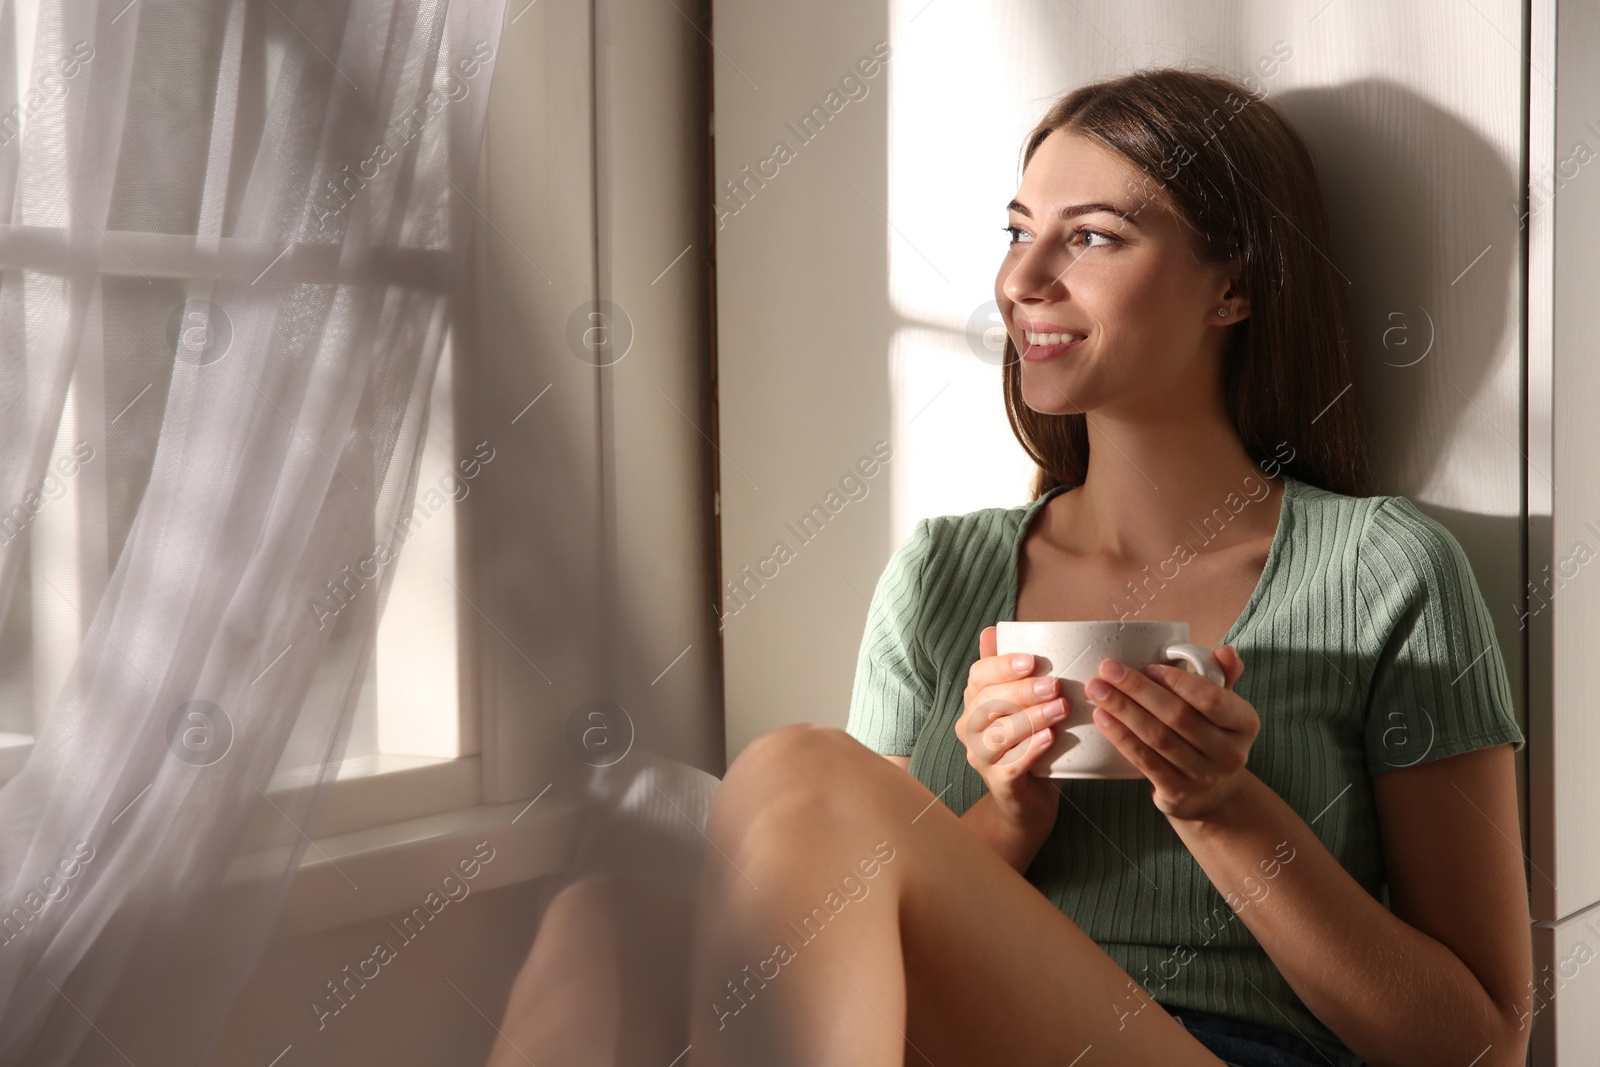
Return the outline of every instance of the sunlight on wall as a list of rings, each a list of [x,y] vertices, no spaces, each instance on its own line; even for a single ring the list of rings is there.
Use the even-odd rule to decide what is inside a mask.
[[[890,348],[894,402],[895,464],[898,468],[893,522],[904,538],[922,516],[963,513],[983,507],[1010,507],[1025,502],[1032,466],[1015,441],[1005,415],[998,365],[979,360],[968,348],[963,334],[947,329],[906,324],[893,332]]]
[[[889,295],[897,321],[890,345],[896,478],[892,539],[902,543],[919,517],[1025,504],[1033,467],[1007,425],[1001,385],[1000,320],[993,304],[994,279],[1006,245],[1004,206],[1016,192],[1020,143],[1052,96],[1024,97],[1017,88],[1015,58],[1002,54],[990,7],[921,0],[892,2],[888,141]],[[962,58],[961,76],[952,78],[948,63],[954,55]]]

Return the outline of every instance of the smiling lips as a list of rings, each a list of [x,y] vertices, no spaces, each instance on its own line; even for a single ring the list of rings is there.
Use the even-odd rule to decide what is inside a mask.
[[[1023,333],[1025,344],[1022,358],[1029,361],[1040,361],[1057,357],[1074,349],[1086,339],[1086,334],[1053,323],[1018,319],[1017,324]]]

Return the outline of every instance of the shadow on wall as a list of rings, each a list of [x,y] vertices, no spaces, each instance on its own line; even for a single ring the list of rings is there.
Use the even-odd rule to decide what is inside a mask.
[[[1283,91],[1270,99],[1303,133],[1311,147],[1332,221],[1335,247],[1325,251],[1350,284],[1348,295],[1367,373],[1371,427],[1384,485],[1424,485],[1441,471],[1449,448],[1463,438],[1503,438],[1508,470],[1519,460],[1516,406],[1507,425],[1484,426],[1485,415],[1497,415],[1479,400],[1506,345],[1506,331],[1520,328],[1507,314],[1519,276],[1519,232],[1525,221],[1515,172],[1484,138],[1440,106],[1388,80],[1361,80],[1326,89]],[[1548,210],[1548,199],[1533,194],[1526,210]]]
[[[1463,464],[1475,473],[1460,495],[1462,510],[1425,505],[1423,510],[1450,528],[1466,550],[1494,621],[1514,694],[1523,691],[1523,616],[1539,603],[1526,603],[1521,549],[1521,493],[1514,490],[1521,468],[1521,325],[1509,313],[1520,285],[1521,240],[1529,217],[1549,209],[1555,186],[1550,175],[1534,175],[1524,204],[1516,171],[1485,138],[1445,108],[1388,79],[1364,79],[1330,88],[1287,90],[1270,98],[1304,135],[1312,150],[1331,218],[1335,247],[1325,252],[1350,283],[1347,293],[1365,372],[1375,464],[1386,492],[1459,478]],[[1445,469],[1463,446],[1475,450],[1453,474]],[[1600,180],[1600,176],[1564,172],[1570,180]],[[1526,734],[1526,708],[1519,716]]]

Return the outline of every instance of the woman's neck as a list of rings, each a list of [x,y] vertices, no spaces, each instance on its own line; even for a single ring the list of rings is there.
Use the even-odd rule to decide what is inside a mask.
[[[1267,477],[1244,449],[1231,425],[1207,428],[1194,423],[1171,423],[1156,430],[1148,423],[1120,428],[1095,415],[1090,416],[1090,458],[1084,483],[1052,501],[1043,533],[1053,543],[1072,552],[1132,563],[1170,556],[1178,545],[1188,543],[1198,555],[1270,539],[1277,526],[1283,479]]]

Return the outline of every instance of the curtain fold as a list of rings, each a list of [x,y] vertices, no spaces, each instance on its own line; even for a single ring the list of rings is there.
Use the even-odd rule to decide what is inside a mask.
[[[184,0],[162,4],[37,0],[37,10],[0,0],[0,264],[0,514],[0,610],[24,587],[34,613],[70,611],[81,623],[82,643],[22,771],[0,787],[0,1064],[203,1063],[233,1000],[261,954],[342,753],[413,494],[431,387],[464,268],[487,95],[504,15],[504,0]],[[37,541],[32,586],[18,581],[35,529],[70,517],[82,582],[52,583]],[[354,565],[377,557],[379,577],[332,616],[312,610]],[[246,828],[264,817],[278,822],[277,849],[240,860]],[[59,449],[64,426],[81,435],[89,456]],[[25,89],[18,91],[18,46],[31,56]]]

